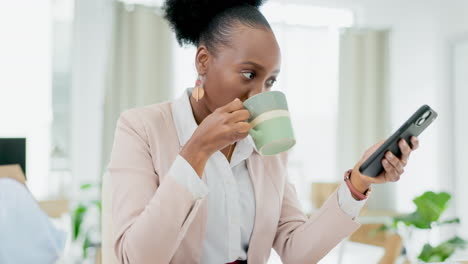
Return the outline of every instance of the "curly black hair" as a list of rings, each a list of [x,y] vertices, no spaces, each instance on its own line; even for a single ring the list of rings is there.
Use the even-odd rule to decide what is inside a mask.
[[[234,25],[237,22],[254,28],[259,27],[263,27],[271,30],[269,23],[261,13],[258,8],[263,4],[264,0],[171,0],[167,0],[163,7],[165,16],[175,33],[178,43],[181,45],[189,44],[197,46],[204,44],[209,49],[215,50],[218,44],[228,45],[230,36]]]

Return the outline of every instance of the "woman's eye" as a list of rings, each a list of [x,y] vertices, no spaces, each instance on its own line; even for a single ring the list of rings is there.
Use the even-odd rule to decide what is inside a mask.
[[[243,72],[242,75],[246,78],[252,80],[255,76],[256,75],[252,72]]]
[[[276,79],[271,79],[267,81],[267,85],[271,87],[272,86],[273,86],[276,81]]]

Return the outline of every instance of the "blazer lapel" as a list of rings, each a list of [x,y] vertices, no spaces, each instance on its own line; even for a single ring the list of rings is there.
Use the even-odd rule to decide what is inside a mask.
[[[255,195],[255,214],[254,225],[248,251],[248,261],[252,263],[266,263],[270,255],[275,237],[281,212],[281,199],[280,189],[283,171],[281,167],[277,156],[261,156],[258,152],[254,152],[247,160],[247,164],[251,179]]]

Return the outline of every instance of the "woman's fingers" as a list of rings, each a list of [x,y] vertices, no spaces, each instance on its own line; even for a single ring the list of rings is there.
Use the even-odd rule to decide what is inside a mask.
[[[229,103],[216,109],[215,111],[230,113],[234,111],[236,111],[244,108],[242,101],[239,99],[237,98],[235,99]]]
[[[236,133],[243,134],[248,134],[249,130],[252,128],[250,124],[247,122],[238,122],[234,124],[234,130]]]
[[[245,121],[249,119],[250,115],[249,111],[245,109],[240,109],[242,110],[237,110],[229,114],[229,120],[233,122]]]
[[[417,150],[415,149],[419,148],[419,139],[417,137],[413,136],[412,136],[410,140],[412,145],[412,150]]]
[[[404,171],[404,166],[403,162],[400,161],[392,152],[388,151],[385,156],[385,158],[390,164],[392,166],[396,169],[397,173],[402,174]]]
[[[393,167],[389,161],[386,158],[382,160],[382,164],[386,172],[385,177],[388,180],[386,181],[390,181],[394,182],[399,180],[400,176],[395,167]]]
[[[411,152],[419,147],[419,140],[414,136],[410,138],[412,147],[412,149],[406,141],[407,140],[401,139],[399,142],[399,147],[401,151],[401,158],[396,157],[391,151],[387,152],[384,159],[382,161],[382,165],[385,170],[385,178],[389,181],[398,181],[403,173]]]
[[[410,140],[411,144],[411,148],[406,140],[402,139],[398,142],[399,147],[401,151],[401,158],[396,157],[391,151],[387,151],[387,152],[381,162],[383,167],[385,171],[378,177],[374,180],[382,179],[383,182],[390,181],[394,182],[399,180],[401,176],[404,172],[404,168],[406,165],[410,155],[413,151],[419,147],[419,142],[418,138],[413,136]]]
[[[406,141],[407,140],[401,139],[399,142],[399,147],[401,151],[402,154],[400,159],[402,163],[406,166],[408,160],[411,152],[411,148],[410,147]]]

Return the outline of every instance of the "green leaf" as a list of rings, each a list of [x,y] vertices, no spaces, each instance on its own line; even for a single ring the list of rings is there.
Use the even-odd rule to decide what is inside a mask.
[[[455,237],[442,243],[435,247],[430,246],[432,245],[426,244],[424,245],[423,249],[418,257],[421,260],[425,262],[442,262],[452,255],[456,249],[460,248],[464,248],[468,242],[458,237]]]
[[[86,234],[85,239],[83,243],[83,259],[86,259],[88,255],[87,252],[87,250],[91,245],[90,241],[89,236],[90,235]]]
[[[451,197],[448,193],[444,192],[436,193],[429,191],[417,197],[413,201],[417,207],[416,211],[410,214],[394,218],[393,226],[396,228],[398,222],[402,222],[408,226],[414,226],[421,229],[430,229],[433,222],[437,222],[441,215],[445,211],[447,204]],[[451,220],[445,221],[437,224],[457,223],[457,220],[453,219]]]
[[[450,244],[457,247],[458,248],[464,249],[467,246],[468,242],[468,241],[465,240],[457,236],[447,241]]]
[[[84,217],[87,211],[87,207],[85,205],[81,204],[80,203],[73,213],[72,217],[73,227],[73,240],[76,240],[78,237],[80,233],[80,228],[82,224],[83,220]]]
[[[441,214],[445,211],[447,204],[451,197],[451,195],[445,192],[441,192],[437,194],[431,191],[429,191],[418,197],[413,200],[417,207],[417,211],[423,218],[429,222],[433,222],[438,220]]]
[[[438,222],[438,225],[452,224],[456,223],[460,223],[460,219],[458,218],[452,218],[454,219],[445,220],[441,222]]]
[[[405,225],[410,226],[414,226],[421,229],[430,229],[431,227],[431,222],[426,219],[417,211],[416,212],[406,215],[394,218],[394,227],[396,228],[398,222],[403,222]]]
[[[82,190],[88,189],[93,186],[91,185],[93,184],[89,184],[88,182],[88,184],[84,184],[80,186],[81,191]]]
[[[96,205],[98,207],[100,214],[102,211],[102,202],[99,200],[93,200],[92,203]]]
[[[384,224],[383,224],[377,228],[372,230],[369,232],[369,236],[370,238],[374,238],[378,233],[387,231],[392,229],[392,227],[388,225]]]

